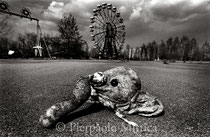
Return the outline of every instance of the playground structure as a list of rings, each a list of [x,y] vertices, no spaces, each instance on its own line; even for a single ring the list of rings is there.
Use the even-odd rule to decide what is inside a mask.
[[[44,38],[42,38],[42,32],[41,28],[39,24],[39,19],[31,17],[31,13],[29,9],[24,7],[24,8],[20,10],[20,14],[15,13],[10,11],[10,8],[7,2],[1,1],[0,2],[0,12],[6,14],[10,15],[11,16],[16,16],[22,18],[20,19],[24,18],[29,19],[32,21],[36,21],[37,23],[37,35],[36,44],[37,42],[36,46],[33,47],[35,51],[35,56],[38,57],[42,57],[42,50],[43,48],[41,44],[41,39],[43,39],[44,43],[45,46],[49,57],[51,58],[50,52],[49,51],[48,46],[47,46]]]
[[[121,52],[123,48],[123,44],[125,41],[125,26],[123,22],[123,18],[121,16],[119,12],[117,12],[117,8],[113,6],[109,3],[102,3],[101,5],[97,5],[97,9],[93,9],[93,16],[89,18],[91,23],[90,28],[90,32],[92,33],[91,38],[91,40],[95,42],[94,44],[94,48],[97,48],[99,52],[99,59],[119,59]]]

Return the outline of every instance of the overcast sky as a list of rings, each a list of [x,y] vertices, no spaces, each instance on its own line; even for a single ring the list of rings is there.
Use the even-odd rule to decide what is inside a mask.
[[[159,44],[161,40],[166,40],[171,36],[173,37],[178,36],[180,39],[183,35],[187,35],[191,38],[195,37],[197,40],[199,45],[203,44],[207,39],[210,43],[210,0],[102,0],[36,0],[6,0],[10,7],[10,11],[15,12],[19,12],[22,7],[28,7],[32,13],[32,17],[39,18],[41,27],[43,32],[51,35],[55,35],[58,33],[56,24],[62,17],[63,13],[72,13],[76,17],[78,26],[79,26],[80,34],[83,35],[83,39],[87,41],[89,45],[93,44],[90,40],[90,36],[91,34],[89,30],[90,20],[89,18],[92,16],[92,10],[99,4],[105,2],[113,4],[121,14],[126,28],[126,35],[125,44],[129,44],[134,47],[139,46],[150,41],[156,40]],[[9,17],[10,22],[14,27],[15,32],[36,32],[36,23],[25,19],[21,19],[13,17]]]

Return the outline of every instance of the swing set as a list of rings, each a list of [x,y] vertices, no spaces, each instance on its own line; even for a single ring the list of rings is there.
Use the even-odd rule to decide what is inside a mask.
[[[9,14],[11,16],[16,16],[22,18],[20,19],[24,18],[29,19],[32,21],[36,21],[37,23],[37,35],[36,44],[37,42],[36,46],[32,47],[35,49],[35,56],[40,57],[42,57],[42,49],[43,49],[41,44],[41,40],[42,38],[44,43],[44,45],[46,48],[49,58],[51,58],[51,53],[50,55],[49,49],[43,36],[43,38],[42,37],[42,32],[41,28],[39,24],[39,19],[31,17],[31,13],[29,9],[27,8],[25,8],[21,9],[20,14],[15,13],[10,11],[9,9],[9,5],[6,3],[8,2],[0,1],[0,12],[4,13],[5,14]]]

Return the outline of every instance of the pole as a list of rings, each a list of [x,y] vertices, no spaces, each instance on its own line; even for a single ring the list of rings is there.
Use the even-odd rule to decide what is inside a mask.
[[[50,57],[50,59],[52,59],[51,54],[50,55],[49,49],[44,38],[43,38],[43,41],[46,48],[49,57]],[[39,26],[39,24],[37,24],[37,31],[39,32],[40,31],[40,35],[42,35],[42,30],[41,30],[41,27]],[[39,38],[39,41],[40,41],[40,38]],[[38,23],[38,22],[37,22]]]

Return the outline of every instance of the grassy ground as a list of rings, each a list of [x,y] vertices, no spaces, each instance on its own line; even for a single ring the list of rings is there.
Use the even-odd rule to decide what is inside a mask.
[[[181,136],[210,136],[210,106],[210,64],[190,64],[176,63],[165,65],[160,62],[133,62],[103,61],[53,60],[0,60],[0,136],[72,136],[76,137],[85,136],[116,136],[114,137],[122,136],[126,137],[131,136]],[[130,127],[116,116],[112,111],[99,105],[84,104],[81,108],[67,117],[64,121],[65,125],[60,124],[57,128],[47,129],[43,128],[38,122],[39,116],[43,114],[44,110],[53,104],[58,102],[64,100],[66,95],[71,94],[74,84],[79,77],[93,73],[97,71],[103,71],[116,66],[123,66],[130,67],[138,73],[142,81],[142,90],[154,95],[158,97],[163,103],[165,107],[165,114],[161,116],[152,118],[147,118],[135,115],[128,116],[128,119],[134,121],[141,126],[137,128]]]

